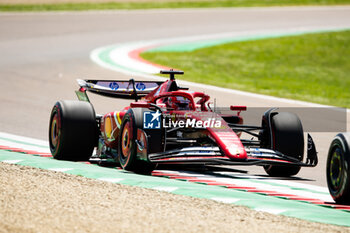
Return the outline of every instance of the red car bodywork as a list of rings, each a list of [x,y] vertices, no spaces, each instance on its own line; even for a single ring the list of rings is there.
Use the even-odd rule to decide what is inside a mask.
[[[221,128],[207,127],[206,129],[208,136],[214,139],[223,152],[228,158],[238,160],[243,159],[241,160],[247,159],[247,154],[239,137],[220,116],[210,110],[207,104],[210,98],[209,96],[202,92],[192,92],[180,90],[178,91],[169,91],[169,89],[172,85],[173,80],[168,80],[137,102],[133,102],[128,106],[119,111],[110,112],[104,115],[101,121],[100,131],[101,131],[107,146],[113,148],[117,148],[117,139],[120,132],[120,126],[123,118],[128,109],[138,107],[144,107],[151,103],[154,104],[163,105],[161,103],[157,103],[157,100],[166,97],[177,96],[181,96],[190,100],[189,109],[185,111],[179,111],[175,110],[165,111],[166,114],[179,116],[187,114],[186,115],[197,120],[204,120],[215,115],[214,117],[221,120]],[[243,123],[243,119],[239,115],[239,111],[246,109],[245,106],[233,107],[231,109],[238,110],[237,116],[239,119],[239,123]],[[210,117],[202,114],[206,112],[210,113]],[[195,102],[196,97],[200,99]]]

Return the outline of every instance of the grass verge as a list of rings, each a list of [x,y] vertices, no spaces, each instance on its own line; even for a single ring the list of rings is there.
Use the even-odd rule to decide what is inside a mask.
[[[184,70],[186,75],[181,78],[191,81],[257,93],[324,104],[350,108],[350,31],[313,34],[234,43],[201,49],[191,52],[146,52],[140,55],[145,59],[155,63]]]
[[[259,6],[263,7],[272,6],[288,6],[311,5],[345,5],[350,4],[350,0],[234,0],[236,1],[228,0],[217,0],[215,1],[207,0],[201,1],[185,1],[179,2],[175,1],[157,2],[126,2],[120,3],[116,2],[94,3],[65,3],[43,4],[0,4],[0,11],[72,11],[95,10],[129,9],[147,9],[170,8],[200,8],[223,7],[255,7]]]

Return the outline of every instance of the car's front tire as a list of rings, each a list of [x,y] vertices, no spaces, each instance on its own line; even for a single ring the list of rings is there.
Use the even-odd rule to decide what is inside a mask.
[[[285,112],[282,112],[271,115],[272,138],[271,142],[271,134],[269,138],[272,149],[280,152],[286,155],[297,159],[302,162],[304,151],[304,138],[302,125],[300,120],[296,114]],[[276,177],[289,177],[297,174],[300,170],[300,166],[269,165],[263,167],[268,175]]]

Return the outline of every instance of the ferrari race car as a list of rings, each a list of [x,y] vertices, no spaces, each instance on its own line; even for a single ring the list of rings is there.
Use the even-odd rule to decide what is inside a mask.
[[[329,191],[334,200],[339,204],[350,204],[350,133],[339,133],[335,137],[331,143],[328,154],[327,163],[327,182]]]
[[[113,161],[119,164],[123,169],[145,174],[150,173],[159,164],[194,164],[227,165],[261,165],[269,175],[286,177],[296,175],[302,167],[313,167],[317,165],[317,153],[312,138],[308,133],[307,159],[303,163],[304,155],[304,134],[301,122],[295,114],[284,112],[277,112],[275,107],[263,113],[261,126],[243,125],[243,119],[240,113],[246,110],[246,106],[230,106],[230,114],[219,112],[209,101],[209,96],[202,92],[193,92],[176,84],[175,75],[183,74],[182,71],[169,70],[160,72],[171,76],[166,82],[144,81],[122,81],[100,80],[77,80],[80,87],[76,93],[80,101],[58,101],[54,106],[51,113],[49,131],[49,141],[51,153],[55,159],[75,161],[89,161],[96,162]],[[117,111],[113,111],[103,115],[96,114],[92,105],[87,95],[87,91],[100,95],[116,98],[133,99],[130,105]],[[241,137],[242,133],[253,137],[245,140]]]

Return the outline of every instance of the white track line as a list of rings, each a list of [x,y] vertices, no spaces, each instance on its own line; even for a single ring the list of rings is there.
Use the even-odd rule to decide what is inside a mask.
[[[222,33],[180,37],[143,41],[137,41],[106,46],[95,49],[91,52],[90,57],[93,61],[102,66],[109,69],[128,74],[136,75],[149,74],[158,74],[160,70],[160,67],[140,61],[129,56],[129,54],[133,51],[145,48],[153,48],[171,45],[179,45],[187,43],[190,43],[221,40],[227,40],[226,44],[232,39],[250,36],[258,36],[271,35],[280,36],[282,34],[306,33],[328,31],[341,30],[350,27],[350,23],[347,27],[342,26],[332,27],[320,26],[322,27],[298,27],[286,29],[262,30],[258,30],[250,31],[252,30],[241,31]],[[110,59],[117,65],[107,64],[98,57],[101,52],[110,49],[112,49],[109,54]],[[126,68],[117,67],[119,66],[122,66]]]
[[[268,213],[277,215],[282,213],[288,210],[289,209],[285,209],[271,208],[254,208],[254,210],[261,212],[266,212]]]
[[[42,153],[50,153],[50,151],[47,145],[46,144],[46,148],[41,147],[37,146],[22,144],[24,143],[10,141],[6,140],[0,139],[0,145],[7,146],[15,148],[25,149],[26,150],[30,150]]]
[[[210,175],[198,174],[194,172],[189,172],[183,171],[179,172],[173,171],[160,171],[162,172],[187,177],[192,177],[204,180],[209,180],[214,181],[219,183],[230,184],[239,186],[248,187],[259,189],[267,191],[273,191],[286,194],[296,195],[301,197],[318,199],[324,201],[329,202],[333,202],[333,200],[329,193],[327,188],[313,185],[308,185],[290,181],[270,179],[267,178],[262,181],[260,176],[245,176],[239,173],[229,172],[222,173],[214,172],[217,174],[221,174],[230,175],[232,178],[222,178],[214,175]]]
[[[72,168],[48,168],[48,170],[53,171],[60,172],[64,172],[69,171],[74,169]]]
[[[5,138],[18,141],[22,141],[28,143],[29,143],[40,146],[48,146],[48,141],[41,140],[37,139],[35,139],[28,137],[20,136],[7,133],[3,132],[0,132],[0,136],[1,138]]]
[[[157,187],[152,187],[152,189],[159,191],[172,192],[178,190],[176,189],[180,189],[178,187],[174,187],[162,186],[155,186]]]
[[[20,162],[24,160],[2,160],[1,162],[12,164],[15,164]]]
[[[239,201],[242,199],[234,198],[227,198],[215,197],[210,199],[213,200],[224,203],[231,204]]]
[[[109,182],[114,183],[118,183],[122,181],[123,180],[125,179],[121,178],[110,178],[106,177],[104,178],[98,178],[98,180]]]
[[[291,181],[285,180],[280,180],[268,179],[270,183],[274,183],[275,184],[291,186],[291,187],[296,188],[308,189],[313,191],[318,192],[328,193],[328,189],[326,187],[316,186],[318,185],[305,184]],[[241,174],[237,173],[239,174],[234,174],[234,178],[253,179],[259,180],[262,178],[261,177],[253,175]],[[232,172],[215,172],[215,174],[228,175],[232,175]],[[264,181],[266,180],[265,178]]]

